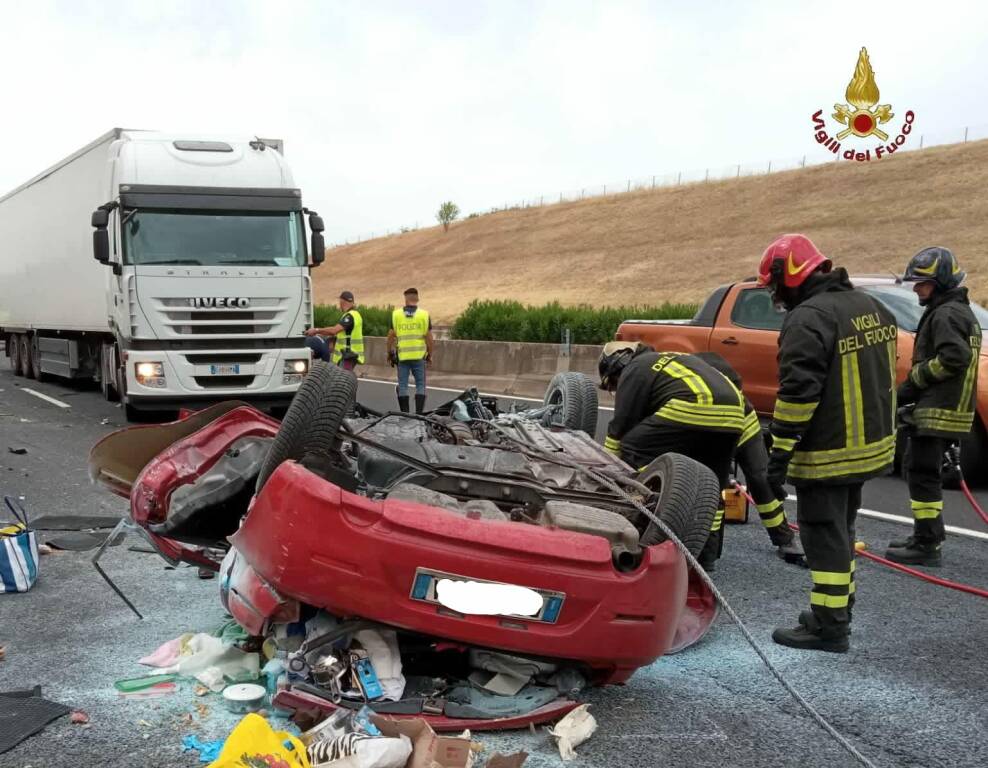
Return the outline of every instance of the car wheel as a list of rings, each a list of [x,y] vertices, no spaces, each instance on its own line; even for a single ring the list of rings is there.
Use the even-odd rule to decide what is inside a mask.
[[[658,494],[657,513],[660,520],[667,525],[693,555],[698,556],[707,540],[721,497],[720,484],[716,476],[709,468],[685,456],[674,453],[660,455],[639,474],[638,480]],[[650,546],[668,540],[666,535],[652,520],[648,522],[639,540],[642,546]]]
[[[312,367],[300,385],[284,417],[282,424],[260,469],[255,488],[259,492],[277,467],[286,460],[300,460],[308,453],[327,455],[336,447],[339,429],[344,419],[351,409],[356,395],[357,382],[355,374],[318,360]]]
[[[579,372],[562,372],[556,374],[550,382],[543,399],[543,406],[561,405],[561,414],[560,423],[568,429],[584,431],[593,436],[596,430],[597,410],[597,401],[596,392],[592,380],[587,376]]]
[[[10,336],[8,343],[8,348],[10,352],[10,356],[11,366],[15,376],[24,376],[22,359],[20,337],[17,333]]]

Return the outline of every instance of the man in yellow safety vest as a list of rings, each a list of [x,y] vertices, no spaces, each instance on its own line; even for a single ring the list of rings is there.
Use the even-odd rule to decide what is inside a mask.
[[[311,328],[306,331],[306,344],[318,358],[352,371],[357,364],[363,364],[365,360],[362,316],[355,307],[354,294],[349,291],[343,291],[339,298],[339,308],[343,314],[335,325],[324,328]],[[335,337],[332,343],[328,343],[323,337]]]
[[[416,389],[415,402],[416,413],[423,414],[426,400],[426,365],[432,361],[433,339],[431,331],[431,322],[428,312],[418,306],[419,296],[416,288],[410,288],[404,291],[404,306],[393,311],[387,340],[388,356],[392,367],[397,366],[398,383],[397,396],[399,407],[402,412],[409,412],[409,400],[408,391],[409,375],[414,376]]]

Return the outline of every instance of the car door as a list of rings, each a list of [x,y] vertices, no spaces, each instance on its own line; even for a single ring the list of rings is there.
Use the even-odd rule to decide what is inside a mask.
[[[776,310],[768,290],[753,285],[738,287],[733,305],[723,310],[727,315],[719,319],[711,335],[710,350],[723,356],[742,377],[745,393],[759,413],[767,414],[772,412],[778,385],[777,374],[777,352],[778,336],[785,314]]]

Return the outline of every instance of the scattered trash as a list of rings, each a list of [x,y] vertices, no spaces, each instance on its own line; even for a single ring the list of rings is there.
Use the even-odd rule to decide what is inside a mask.
[[[413,751],[411,739],[402,733],[397,738],[371,737],[364,734],[349,733],[330,741],[322,741],[308,747],[308,756],[313,766],[336,765],[335,761],[347,761],[339,764],[356,768],[404,768]]]
[[[189,734],[182,739],[183,751],[198,751],[200,763],[209,763],[214,761],[218,758],[224,744],[224,740],[207,741],[203,741],[193,734]]]
[[[198,683],[193,689],[194,696],[200,697],[204,696],[210,693],[210,689],[205,686]]]
[[[23,593],[31,589],[38,578],[38,566],[39,554],[36,534],[31,528],[27,513],[19,500],[9,496],[3,496],[3,502],[16,521],[11,525],[0,525],[0,593]]]
[[[132,693],[142,691],[166,683],[171,683],[178,679],[178,674],[167,674],[163,675],[151,675],[134,678],[128,678],[116,681],[114,684],[115,689],[122,693]]]
[[[475,755],[482,747],[471,740],[458,737],[438,736],[424,719],[416,718],[400,720],[391,720],[375,716],[375,722],[383,734],[392,739],[404,735],[412,741],[412,753],[406,764],[408,768],[468,768],[473,762]]]
[[[575,748],[590,738],[597,728],[596,719],[588,712],[589,704],[583,704],[578,707],[568,714],[557,723],[554,729],[550,728],[548,732],[556,739],[561,758],[566,761],[576,758]]]
[[[298,738],[286,731],[276,731],[261,717],[254,713],[248,713],[238,724],[228,736],[218,756],[209,768],[241,768],[252,765],[282,768],[309,768],[305,747]]]
[[[406,682],[402,672],[402,665],[397,638],[397,633],[393,630],[363,630],[355,633],[355,640],[366,651],[369,658],[369,665],[356,665],[361,686],[369,699],[382,698],[389,701],[397,701],[401,699],[405,688]],[[375,697],[363,686],[369,682],[377,682],[380,692]]]
[[[102,418],[100,422],[101,425],[105,425],[109,424],[109,418]]]
[[[46,544],[39,544],[38,549],[39,555],[52,555],[55,551],[52,547]]]
[[[118,692],[118,698],[127,700],[142,699],[149,699],[158,698],[173,694],[178,690],[177,684],[173,682],[163,682],[152,686],[131,692]]]
[[[194,635],[190,633],[168,641],[160,646],[152,653],[138,660],[138,663],[143,665],[163,668],[177,665],[183,644]]]
[[[71,712],[70,719],[71,723],[76,724],[88,724],[90,720],[89,714],[81,710],[75,710]]]
[[[2,645],[0,645],[0,661],[2,661],[5,659],[6,651],[6,647]]]
[[[267,693],[266,688],[255,684],[237,684],[226,687],[223,691],[222,695],[227,708],[232,712],[239,714],[255,712],[263,706],[264,699]]]
[[[209,707],[204,703],[200,702],[195,705],[196,711],[201,719],[206,719],[209,715]]]
[[[8,451],[13,454],[18,455],[24,455],[28,453],[27,449],[23,447],[14,447],[8,446]]]

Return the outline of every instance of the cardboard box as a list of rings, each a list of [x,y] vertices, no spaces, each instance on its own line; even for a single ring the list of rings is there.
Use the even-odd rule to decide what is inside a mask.
[[[385,736],[396,737],[402,733],[412,741],[413,751],[405,768],[471,768],[476,750],[472,739],[437,735],[425,720],[418,718],[395,720],[373,715],[372,720]]]

